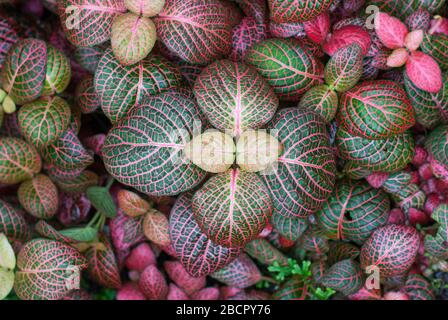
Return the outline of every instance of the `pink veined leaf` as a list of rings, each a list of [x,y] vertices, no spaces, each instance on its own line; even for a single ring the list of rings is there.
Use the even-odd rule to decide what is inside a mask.
[[[31,101],[39,97],[43,89],[44,85],[46,71],[47,47],[45,42],[37,39],[25,39],[17,42],[11,47],[6,56],[0,76],[0,82],[4,90],[13,100],[17,104],[23,104]]]
[[[167,284],[166,280],[164,276],[158,269],[155,265],[149,265],[141,274],[138,284],[141,291],[146,297],[147,299],[152,300],[164,300],[168,293],[169,288]]]
[[[171,242],[177,256],[189,274],[193,276],[201,276],[208,275],[228,264],[238,256],[241,251],[239,248],[227,248],[213,243],[201,230],[194,218],[191,200],[194,193],[189,192],[180,196],[176,202],[170,214],[170,234]]]
[[[375,20],[375,27],[376,33],[382,42],[387,48],[391,49],[395,49],[399,48],[404,47],[405,42],[405,38],[409,31],[408,30],[405,24],[401,22],[398,18],[393,17],[385,13],[380,12],[376,15]]]
[[[229,23],[232,27],[237,25],[240,23],[244,16],[242,11],[237,4],[232,1],[222,0],[220,0],[220,2],[223,6],[224,7],[224,11],[226,11],[226,16],[228,20]]]
[[[281,23],[298,22],[307,21],[317,16],[329,8],[333,1],[334,0],[316,0],[312,1],[304,0],[270,0],[268,1],[270,12],[270,16],[273,21],[277,23]]]
[[[239,5],[245,15],[248,17],[254,18],[258,23],[266,23],[268,18],[267,12],[268,10],[267,5],[265,0],[232,0],[235,1]]]
[[[128,257],[127,257],[125,262],[126,266],[129,270],[133,270],[143,272],[149,265],[157,263],[157,259],[156,255],[151,247],[148,243],[142,243],[135,247],[134,247]]]
[[[201,290],[197,292],[192,294],[191,298],[194,300],[219,300],[220,294],[220,292],[218,288],[214,287],[206,287],[208,288],[201,289]]]
[[[118,191],[117,195],[118,205],[122,211],[131,217],[135,217],[143,215],[151,209],[151,204],[136,193],[128,190],[123,189]]]
[[[330,30],[330,18],[328,13],[325,12],[311,20],[303,23],[304,29],[308,37],[314,42],[319,44],[323,42],[326,38]]]
[[[143,293],[139,290],[139,288],[137,284],[133,282],[129,282],[125,284],[118,290],[116,300],[120,300],[118,301],[125,300],[146,300],[146,298]]]
[[[413,51],[417,50],[420,46],[423,40],[424,33],[423,30],[417,30],[409,32],[405,38],[405,46],[409,51]]]
[[[266,24],[258,23],[255,19],[248,17],[244,17],[241,23],[233,28],[232,41],[232,51],[229,57],[232,61],[243,61],[246,53],[250,48],[253,45],[267,38]]]
[[[58,11],[62,27],[68,40],[75,45],[80,47],[85,46],[87,47],[100,44],[110,39],[111,29],[112,23],[115,17],[126,12],[123,0],[62,0],[58,2]]]
[[[278,100],[273,90],[266,80],[253,68],[243,63],[233,62],[226,60],[221,60],[211,64],[202,71],[195,83],[194,92],[198,104],[213,126],[220,130],[230,130],[231,136],[239,136],[245,131],[249,129],[257,129],[264,125],[273,117],[278,106]]]
[[[193,198],[193,211],[195,219],[203,231],[211,240],[217,244],[228,247],[242,247],[248,242],[256,238],[263,230],[272,212],[272,203],[269,195],[269,191],[261,179],[258,175],[250,172],[245,172],[238,169],[233,169],[223,173],[219,174],[213,177],[205,183],[203,187],[196,192]],[[221,198],[218,196],[222,194],[227,196]]]
[[[431,93],[437,93],[442,87],[442,76],[440,67],[434,59],[428,55],[419,51],[414,51],[416,52],[411,53],[406,65],[406,72],[410,79],[414,84],[418,88]]]
[[[256,264],[245,254],[241,254],[238,258],[228,265],[212,274],[211,277],[229,286],[240,288],[246,288],[251,286],[259,282],[261,278],[261,274]]]
[[[76,88],[75,99],[76,107],[80,109],[82,113],[87,114],[92,113],[98,109],[101,105],[100,99],[98,95],[95,90],[94,79],[92,75],[88,75],[88,76],[82,79],[78,84]]]
[[[275,38],[302,38],[305,34],[304,27],[302,23],[282,23],[278,24],[273,22],[270,22],[269,27],[269,31],[271,36]]]
[[[404,48],[399,48],[397,49],[396,49],[388,56],[387,61],[387,66],[392,67],[399,67],[403,66],[407,62],[409,58],[409,54],[407,50]]]
[[[117,250],[126,250],[145,239],[143,232],[142,224],[143,220],[142,217],[133,218],[125,215],[121,209],[118,210],[118,215],[110,221],[109,227],[110,225],[112,239],[114,246]]]
[[[147,239],[158,245],[162,246],[166,246],[170,245],[169,230],[169,223],[167,218],[164,214],[159,211],[155,209],[150,209],[145,215],[144,219],[143,224],[144,233]]]
[[[56,241],[43,239],[35,239],[25,244],[22,248],[17,258],[17,270],[15,279],[14,288],[17,295],[23,300],[57,300],[62,298],[70,292],[70,286],[67,285],[71,279],[76,280],[74,272],[79,272],[86,267],[86,260],[76,249]],[[73,282],[72,285],[80,285]]]
[[[109,288],[113,288],[117,289],[121,287],[121,282],[119,270],[116,257],[112,247],[108,240],[103,236],[101,236],[102,240],[101,242],[104,246],[101,248],[95,245],[88,249],[85,255],[88,262],[87,271],[90,276],[96,282],[102,286]]]
[[[374,266],[379,268],[380,274],[384,277],[389,277],[399,275],[407,272],[414,262],[420,243],[420,238],[417,230],[412,227],[399,225],[388,225],[374,231],[370,238],[364,244],[361,250],[360,262],[363,270],[370,266]]]
[[[9,203],[0,199],[0,233],[3,233],[7,236],[9,240],[13,241],[17,240],[22,241],[26,240],[28,233],[28,226],[23,214]]]
[[[371,38],[368,32],[363,29],[362,27],[354,25],[348,25],[340,28],[335,31],[329,35],[323,44],[323,48],[326,53],[331,56],[336,53],[340,49],[350,45],[356,43],[361,47],[363,56],[367,54],[371,44]]]
[[[170,282],[169,287],[169,291],[167,296],[167,300],[188,300],[190,299],[188,295],[180,288],[174,284]]]
[[[363,284],[363,273],[358,263],[351,259],[347,259],[336,263],[330,269],[326,271],[321,281],[323,286],[333,289],[342,293],[347,296],[355,293],[362,288]]]
[[[19,36],[14,23],[13,19],[9,19],[4,16],[0,16],[0,69],[3,64],[6,55],[13,44],[19,40]]]
[[[195,64],[207,64],[229,54],[231,49],[231,32],[232,24],[230,23],[229,12],[219,0],[167,0],[165,5],[159,16],[154,19],[156,23],[158,38],[170,51],[183,60]]]
[[[190,275],[179,261],[166,261],[164,264],[165,271],[166,271],[172,281],[189,295],[200,290],[205,287],[206,283],[206,277],[204,276],[198,277],[194,277]]]

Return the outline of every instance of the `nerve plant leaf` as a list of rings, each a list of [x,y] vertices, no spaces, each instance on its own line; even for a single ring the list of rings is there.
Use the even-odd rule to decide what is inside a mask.
[[[110,39],[111,28],[114,18],[121,14],[126,12],[123,0],[63,0],[58,2],[58,11],[62,27],[68,40],[76,46],[83,46],[88,47],[102,43]]]
[[[43,239],[34,239],[24,245],[21,250],[17,258],[17,270],[15,278],[14,288],[17,295],[24,300],[57,300],[62,298],[73,289],[79,285],[80,272],[86,267],[86,260],[76,249],[56,241]]]
[[[117,214],[117,209],[108,188],[96,186],[92,186],[86,190],[86,194],[88,198],[94,207],[100,212],[109,218],[114,218]]]
[[[146,297],[147,299],[154,300],[165,300],[168,293],[168,286],[164,275],[158,270],[157,266],[153,265],[149,265],[141,274],[138,282],[139,288]]]
[[[192,137],[195,123],[200,123],[200,117],[193,100],[175,91],[148,98],[145,104],[129,113],[125,118],[114,126],[109,132],[103,147],[103,158],[106,168],[115,179],[122,183],[133,187],[141,192],[152,195],[175,195],[188,190],[199,184],[205,176],[205,172],[191,163],[183,163],[182,159],[175,158],[183,147],[182,138],[177,136],[184,130]]]
[[[237,259],[233,261],[229,264],[221,269],[211,274],[211,277],[229,286],[232,286],[238,288],[246,288],[251,286],[259,282],[261,278],[261,274],[258,268],[254,262],[245,254],[241,254]]]
[[[0,66],[3,66],[4,60],[9,50],[12,46],[15,43],[19,40],[19,36],[15,26],[12,20],[8,19],[5,17],[0,17],[0,37],[2,40],[0,44]]]
[[[448,35],[444,34],[434,34],[424,33],[423,40],[420,46],[421,50],[422,51],[430,56],[435,60],[442,70],[448,70]]]
[[[18,120],[21,132],[27,141],[39,148],[43,148],[58,139],[62,134],[68,128],[71,114],[70,107],[63,99],[57,96],[52,97],[43,97],[21,107],[18,113]]]
[[[18,138],[0,137],[0,183],[15,184],[31,178],[41,170],[41,160],[39,155],[33,146]]]
[[[409,78],[414,84],[418,88],[427,92],[436,93],[440,91],[442,87],[442,76],[440,67],[434,59],[428,55],[419,51],[416,51],[411,53],[408,60],[406,64],[406,72]]]
[[[154,0],[150,1],[144,0],[124,0],[124,3],[127,9],[132,12],[138,15],[141,15],[145,17],[152,17],[157,15],[161,11],[165,4],[165,0]]]
[[[158,38],[169,50],[184,61],[194,64],[200,64],[204,65],[228,55],[231,49],[231,34],[232,26],[230,20],[229,12],[219,0],[167,0],[165,5],[158,17],[154,19],[156,23]]]
[[[435,236],[427,235],[424,241],[425,251],[431,255],[441,260],[444,260],[448,258],[448,245],[447,247],[448,239],[448,205],[444,204],[436,208],[430,217],[437,222],[438,226],[438,230]]]
[[[393,17],[385,13],[379,12],[375,17],[375,30],[382,43],[389,49],[396,49],[404,47],[405,38],[409,31],[408,30],[405,24],[401,22],[398,18]]]
[[[416,121],[426,128],[431,129],[438,124],[441,120],[445,120],[443,115],[444,111],[448,111],[448,72],[445,72],[442,76],[443,87],[439,92],[435,93],[428,92],[418,88],[410,79],[406,72],[404,72],[404,85],[409,98],[415,111]]]
[[[44,85],[41,95],[50,95],[59,94],[65,90],[68,86],[71,79],[72,74],[71,69],[70,62],[67,56],[62,52],[58,49],[51,45],[47,45],[47,52],[46,73]]]
[[[168,218],[164,214],[159,211],[154,209],[150,209],[145,215],[143,222],[143,227],[144,233],[147,239],[158,245],[163,246],[161,247],[170,245],[169,229],[169,225]]]
[[[11,241],[17,240],[22,241],[26,240],[28,233],[28,228],[27,223],[24,218],[23,214],[6,201],[0,200],[0,233],[4,233]]]
[[[331,239],[346,240],[362,243],[367,239],[374,230],[385,225],[387,221],[390,208],[390,202],[387,194],[383,191],[372,188],[367,182],[363,181],[342,180],[337,183],[333,193],[323,207],[316,215],[319,227],[323,230],[324,234]]]
[[[272,173],[261,175],[269,190],[275,214],[279,214],[285,217],[305,217],[319,209],[331,194],[335,180],[335,161],[333,152],[329,145],[328,132],[322,119],[313,112],[306,112],[293,108],[281,109],[271,122],[270,129],[278,132],[277,138],[282,145],[284,150],[278,161],[278,166]]]
[[[269,39],[255,45],[246,53],[245,62],[250,65],[254,66],[273,88],[280,100],[294,101],[298,101],[300,96],[312,87],[323,82],[323,66],[320,61],[316,59],[300,41],[293,39]]]
[[[411,104],[405,92],[401,86],[395,82],[386,80],[380,80],[378,81],[370,81],[364,82],[347,91],[341,96],[338,120],[345,129],[354,135],[371,139],[379,139],[390,138],[404,132],[415,124],[414,112]]]
[[[114,56],[112,50],[107,49],[99,62],[95,75],[94,83],[96,92],[99,96],[102,108],[107,117],[114,123],[123,118],[131,108],[142,103],[144,99],[149,95],[154,95],[180,85],[181,80],[181,76],[180,72],[172,63],[161,57],[156,55],[150,55],[137,64],[130,66],[122,66]]]
[[[145,58],[151,51],[156,41],[156,28],[154,24],[150,19],[131,13],[127,13],[117,17],[114,21],[112,27],[111,41],[112,49],[116,58],[122,65],[129,66],[134,64]]]
[[[20,105],[33,100],[39,97],[43,89],[46,71],[47,47],[44,41],[33,39],[25,39],[19,41],[12,46],[6,57],[3,68],[0,75],[0,82],[3,88],[9,96],[15,103]]]
[[[420,243],[420,238],[417,230],[412,227],[401,225],[388,225],[374,231],[370,238],[364,244],[361,249],[361,255],[360,259],[362,269],[365,270],[370,267],[378,267],[381,277],[390,277],[402,274],[408,271],[414,262]]]
[[[46,163],[53,165],[61,169],[70,170],[81,170],[87,167],[93,162],[93,158],[91,154],[89,154],[80,141],[76,134],[72,130],[64,131],[57,140],[46,147],[41,152],[42,156]]]
[[[313,87],[309,90],[302,96],[298,105],[300,109],[313,111],[322,116],[327,123],[332,121],[336,115],[338,106],[338,95],[327,83],[322,85],[318,85]]]
[[[193,276],[197,277],[211,274],[215,271],[225,266],[238,256],[241,250],[238,248],[229,248],[218,245],[213,242],[202,232],[193,215],[192,202],[193,193],[186,193],[178,198],[171,212],[169,222],[169,227],[171,243],[180,261],[188,272]]]
[[[112,288],[116,289],[120,288],[122,284],[121,282],[119,270],[116,257],[112,247],[108,240],[102,236],[101,241],[102,246],[100,247],[93,245],[86,251],[85,256],[87,260],[87,271],[90,277],[96,282],[100,285],[108,288]]]
[[[232,169],[225,173],[218,174],[206,182],[203,187],[196,192],[193,198],[193,211],[195,219],[205,234],[214,242],[220,245],[228,247],[241,247],[258,236],[265,226],[272,212],[272,204],[268,190],[263,182],[256,174],[242,171],[236,169]],[[223,195],[222,199],[219,195]]]
[[[268,266],[272,264],[275,261],[281,265],[288,264],[288,259],[283,253],[273,246],[270,242],[265,239],[259,238],[261,239],[256,239],[246,244],[243,250],[253,258],[257,260],[261,263]]]
[[[341,158],[346,160],[352,165],[354,165],[360,169],[368,170],[372,172],[395,172],[405,168],[407,164],[411,161],[414,155],[414,140],[412,134],[408,131],[402,134],[397,135],[391,138],[380,140],[372,140],[352,135],[341,127],[337,129],[336,138],[336,144]]]
[[[50,219],[56,214],[59,206],[59,200],[57,187],[54,184],[46,175],[39,174],[29,180],[24,181],[20,186],[18,190],[18,198],[20,203],[27,212],[35,217],[42,219]]]
[[[269,0],[270,17],[274,22],[279,23],[299,22],[308,21],[319,15],[327,10],[330,6],[333,0],[317,0],[310,3],[304,0]]]
[[[222,130],[226,130],[234,136],[238,136],[248,129],[255,129],[259,128],[265,124],[273,117],[278,105],[278,100],[269,84],[259,75],[255,69],[242,63],[238,63],[227,60],[222,60],[213,63],[205,68],[196,80],[194,88],[194,93],[199,106],[203,111],[212,125],[218,129]]]
[[[363,66],[362,61],[363,57],[361,48],[358,44],[354,44],[347,47],[344,47],[337,51],[330,59],[325,68],[325,79],[326,83],[339,92],[344,92],[353,87],[362,76]]]
[[[405,283],[404,290],[411,300],[435,300],[434,292],[432,291],[431,284],[422,276],[418,274],[413,274],[408,277]]]
[[[82,113],[87,114],[92,113],[98,109],[101,105],[99,97],[95,90],[94,81],[93,76],[87,76],[81,80],[78,84],[76,88],[75,97],[76,106],[80,109]]]
[[[124,211],[127,215],[131,217],[135,217],[143,215],[151,209],[151,204],[136,193],[128,190],[122,189],[117,194],[117,199],[119,208]]]
[[[16,265],[16,258],[13,249],[7,239],[4,233],[0,233],[0,300],[3,300],[9,294],[13,287],[14,283],[14,269]]]
[[[326,271],[321,281],[322,285],[340,292],[347,296],[356,292],[363,287],[363,274],[358,262],[348,259],[335,263],[330,269]]]

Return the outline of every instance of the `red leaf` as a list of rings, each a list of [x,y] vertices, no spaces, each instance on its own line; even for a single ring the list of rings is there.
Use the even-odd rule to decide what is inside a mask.
[[[378,36],[382,42],[385,46],[391,49],[395,49],[403,47],[404,45],[405,38],[408,32],[406,25],[402,23],[398,18],[392,17],[387,14],[379,12],[375,19],[375,29]]]
[[[161,300],[165,299],[168,293],[168,286],[165,279],[164,275],[159,271],[155,265],[149,265],[144,271],[141,275],[138,283],[140,289],[148,299],[153,300]]]
[[[181,289],[174,284],[172,282],[169,286],[169,292],[167,296],[167,300],[189,300],[189,298],[187,294]]]
[[[146,300],[145,296],[141,293],[136,284],[132,282],[131,282],[124,284],[121,289],[117,292],[116,300]]]
[[[204,288],[206,284],[206,277],[204,276],[198,277],[194,277],[189,274],[180,262],[176,261],[165,261],[164,266],[165,270],[173,282],[182,289],[189,295]]]
[[[416,51],[411,54],[406,65],[406,70],[407,74],[416,87],[425,91],[433,93],[437,93],[442,87],[442,77],[441,70],[439,66],[433,58],[419,51]]]
[[[310,21],[304,22],[303,26],[307,35],[313,42],[321,44],[325,39],[330,29],[330,19],[329,14],[325,12],[317,17]]]
[[[347,25],[333,32],[333,34],[329,36],[323,44],[323,48],[326,53],[331,56],[337,51],[341,48],[348,46],[356,42],[362,49],[362,54],[366,55],[368,51],[371,44],[371,39],[369,33],[359,26],[351,25]]]
[[[156,263],[157,261],[156,256],[148,243],[143,243],[132,249],[130,255],[126,259],[126,267],[130,270],[134,270],[142,272],[148,266]]]

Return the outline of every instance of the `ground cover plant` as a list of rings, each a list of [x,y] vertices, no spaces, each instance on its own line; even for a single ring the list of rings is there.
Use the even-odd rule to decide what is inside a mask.
[[[448,21],[446,0],[318,0],[20,0],[0,2],[0,300],[100,300],[421,300],[448,299]]]

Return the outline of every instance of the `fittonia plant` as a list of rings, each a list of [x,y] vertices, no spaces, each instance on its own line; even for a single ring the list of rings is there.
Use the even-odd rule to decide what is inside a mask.
[[[0,262],[0,298],[41,299],[216,299],[230,300],[249,299],[405,299],[422,300],[440,297],[447,256],[448,146],[447,58],[448,20],[441,16],[446,0],[423,1],[181,0],[32,0],[20,7],[17,0],[0,9]],[[364,10],[372,3],[381,11],[375,16]],[[380,282],[371,283],[370,271],[379,272]]]

